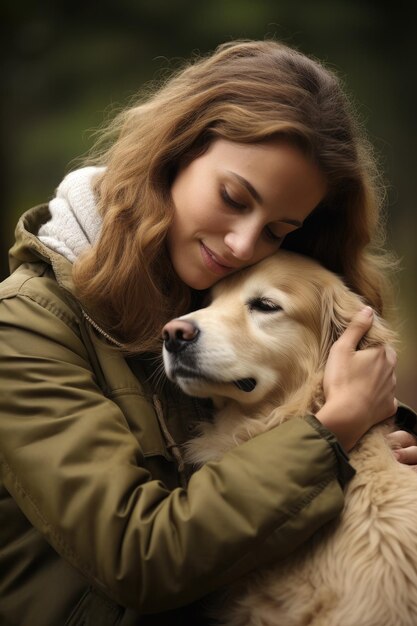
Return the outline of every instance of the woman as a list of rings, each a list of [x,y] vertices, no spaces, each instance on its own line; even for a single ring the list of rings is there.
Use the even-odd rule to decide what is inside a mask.
[[[383,312],[385,292],[383,257],[370,253],[369,243],[380,252],[380,200],[373,161],[335,77],[318,63],[274,41],[229,43],[179,72],[149,98],[121,114],[110,130],[116,137],[97,159],[98,166],[78,170],[65,177],[51,203],[28,211],[18,224],[16,243],[11,252],[12,276],[2,284],[0,309],[1,381],[2,518],[0,558],[1,624],[146,624],[155,613],[156,623],[202,623],[197,600],[253,568],[284,556],[342,510],[344,486],[354,472],[344,454],[370,426],[395,413],[395,354],[378,349],[355,352],[356,345],[372,323],[372,310],[362,311],[334,347],[325,375],[326,404],[316,416],[302,416],[258,437],[192,474],[182,461],[180,444],[191,435],[194,421],[209,417],[210,407],[186,397],[160,377],[160,330],[168,319],[200,305],[207,289],[223,276],[259,261],[281,246],[313,256],[338,273],[378,312]],[[413,414],[402,408],[402,417],[413,421]]]

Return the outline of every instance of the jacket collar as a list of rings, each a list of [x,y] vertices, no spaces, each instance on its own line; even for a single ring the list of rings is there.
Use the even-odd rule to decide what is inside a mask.
[[[78,302],[74,292],[74,285],[72,277],[72,263],[58,252],[52,250],[42,243],[37,236],[40,227],[50,220],[51,216],[48,204],[42,204],[30,209],[22,215],[17,224],[15,232],[15,242],[9,252],[9,261],[10,271],[14,272],[19,266],[25,263],[44,262],[51,266],[58,284]],[[83,317],[108,341],[122,349],[123,345],[98,325],[90,315],[78,304]]]
[[[73,295],[74,291],[74,287],[72,277],[72,264],[67,259],[57,252],[50,249],[46,246],[38,239],[37,234],[41,225],[50,220],[51,216],[49,209],[48,204],[43,204],[30,209],[22,215],[17,224],[15,232],[15,242],[9,252],[9,263],[11,272],[15,271],[22,263],[42,261],[48,263],[52,268],[58,283],[61,287]]]

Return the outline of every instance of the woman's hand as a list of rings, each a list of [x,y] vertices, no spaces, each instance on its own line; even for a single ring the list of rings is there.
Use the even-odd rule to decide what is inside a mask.
[[[373,313],[371,307],[366,307],[354,317],[346,330],[331,348],[324,375],[323,386],[325,398],[325,403],[316,416],[325,426],[335,434],[341,444],[346,450],[350,450],[364,433],[377,423],[395,414],[397,409],[397,403],[394,393],[396,384],[395,369],[397,359],[395,351],[392,347],[386,346],[373,347],[362,350],[356,350],[361,339],[371,327],[373,320]]]
[[[394,455],[400,463],[410,465],[414,471],[417,471],[417,436],[405,431],[399,430],[387,435],[387,440],[393,451]]]

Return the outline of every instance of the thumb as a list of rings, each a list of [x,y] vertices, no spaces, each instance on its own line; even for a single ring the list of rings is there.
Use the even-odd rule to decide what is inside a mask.
[[[372,307],[366,306],[357,313],[354,316],[346,329],[338,340],[338,344],[342,344],[348,349],[355,351],[360,341],[370,328],[373,322],[373,312]]]

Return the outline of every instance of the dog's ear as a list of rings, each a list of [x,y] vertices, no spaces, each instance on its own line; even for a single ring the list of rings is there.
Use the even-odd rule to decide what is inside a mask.
[[[347,327],[355,314],[365,306],[365,304],[361,297],[349,290],[340,279],[330,285],[326,286],[322,295],[322,326],[323,332],[321,340],[321,354],[324,362],[327,360],[328,354],[331,347]],[[359,343],[359,349],[388,343],[392,344],[397,341],[397,336],[381,317],[374,313],[374,318],[373,323],[369,331]]]

